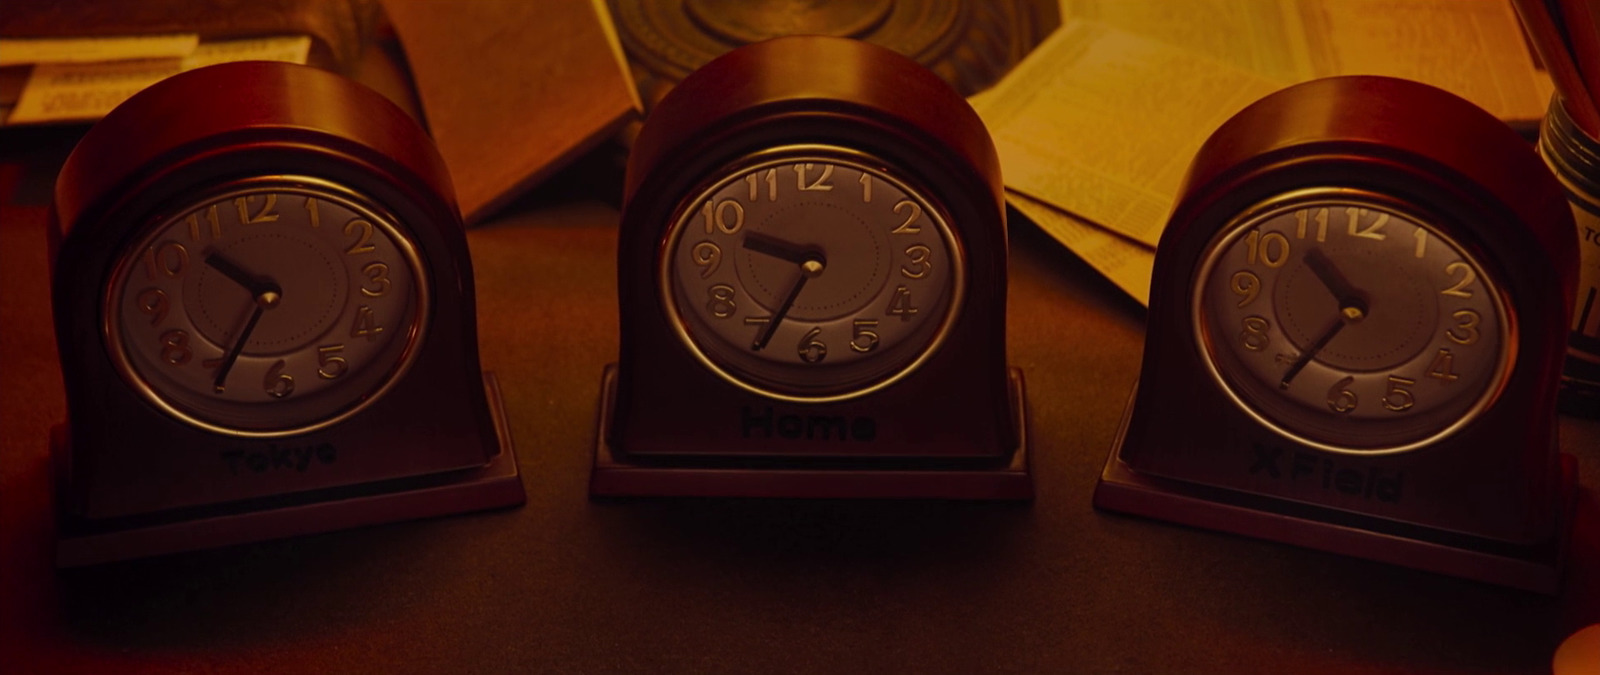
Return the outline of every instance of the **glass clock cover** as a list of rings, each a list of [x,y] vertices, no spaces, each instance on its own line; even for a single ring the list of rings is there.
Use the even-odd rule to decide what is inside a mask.
[[[834,148],[777,149],[758,161],[737,163],[683,204],[664,251],[662,286],[669,311],[679,318],[680,335],[706,364],[738,385],[778,398],[825,399],[861,395],[910,371],[935,348],[960,300],[964,264],[940,210],[917,190],[864,159]]]
[[[1330,450],[1371,452],[1401,451],[1430,442],[1463,426],[1499,392],[1509,365],[1512,325],[1494,279],[1469,251],[1427,221],[1379,195],[1350,190],[1310,190],[1275,199],[1249,210],[1220,231],[1203,255],[1193,298],[1196,331],[1210,369],[1230,396],[1268,425],[1307,444]]]
[[[425,283],[414,246],[394,220],[349,191],[309,179],[240,184],[184,205],[143,232],[116,264],[106,292],[106,335],[114,363],[144,396],[173,415],[203,428],[239,435],[297,433],[338,421],[374,398],[403,369],[422,336]]]

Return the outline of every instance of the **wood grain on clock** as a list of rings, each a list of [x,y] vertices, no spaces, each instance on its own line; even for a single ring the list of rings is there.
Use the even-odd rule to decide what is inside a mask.
[[[69,414],[56,454],[62,465],[62,562],[76,564],[512,503],[523,499],[510,449],[479,365],[471,264],[448,173],[427,137],[411,118],[376,92],[326,71],[276,62],[249,62],[197,69],[155,84],[118,107],[87,133],[61,169],[52,210],[53,302]]]
[[[997,155],[980,120],[960,96],[930,71],[887,49],[843,38],[793,37],[766,41],[732,51],[685,78],[652,112],[636,141],[627,172],[619,257],[621,352],[614,374],[606,377],[609,409],[602,439],[619,456],[643,462],[712,462],[862,469],[868,464],[910,472],[936,465],[1009,469],[1022,439],[1020,380],[1008,371],[1005,359],[1006,238]],[[744,260],[739,275],[702,289],[694,249],[705,242],[728,260]],[[760,323],[783,308],[782,325],[768,341],[742,323],[728,327],[727,335],[749,335],[708,351],[691,336],[720,333],[721,321]],[[753,302],[764,311],[747,316],[729,305],[684,310],[687,293],[709,293],[700,302]],[[1030,495],[1024,467],[1008,474],[1011,485],[992,494]],[[766,494],[852,493],[836,484],[818,489],[772,489]],[[743,495],[779,475],[771,472],[730,489]],[[928,327],[905,333],[876,330],[887,320]],[[918,323],[917,297],[927,297],[930,322]],[[774,193],[780,206],[786,194],[797,211],[767,208]],[[937,260],[952,276],[936,277],[924,266]],[[808,186],[832,188],[828,198],[806,196]],[[597,491],[610,473],[597,463]],[[747,204],[759,220],[740,221]],[[862,486],[852,492],[865,497],[877,488]]]
[[[1571,219],[1559,187],[1528,144],[1497,119],[1459,97],[1425,85],[1391,78],[1355,76],[1313,81],[1279,91],[1245,108],[1215,131],[1195,157],[1157,251],[1146,346],[1139,385],[1096,495],[1101,506],[1548,592],[1558,584],[1574,475],[1556,449],[1555,397],[1576,272]],[[1399,241],[1386,241],[1373,230],[1384,215]],[[1245,310],[1257,286],[1263,299],[1259,313]],[[1319,218],[1345,215],[1322,236]],[[1266,341],[1284,344],[1276,361]]]

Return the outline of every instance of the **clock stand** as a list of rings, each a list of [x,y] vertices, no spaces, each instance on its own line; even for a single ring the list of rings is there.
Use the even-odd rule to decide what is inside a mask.
[[[1005,364],[1005,226],[997,159],[981,120],[947,84],[905,57],[879,47],[839,38],[789,37],[746,46],[715,60],[684,80],[650,113],[630,155],[619,241],[620,359],[604,371],[590,495],[1007,499],[1032,498],[1022,374]],[[835,219],[792,214],[848,213]]]
[[[250,62],[200,68],[153,85],[118,107],[88,132],[62,168],[51,213],[54,311],[69,416],[50,438],[57,485],[58,566],[77,566],[524,503],[525,497],[495,377],[479,368],[470,260],[447,172],[424,132],[405,113],[375,92],[331,73],[293,64]]]
[[[1350,77],[1314,81],[1282,90],[1247,107],[1219,128],[1198,152],[1157,250],[1143,365],[1094,495],[1098,507],[1544,593],[1558,590],[1572,524],[1577,464],[1558,450],[1555,399],[1575,275],[1570,219],[1558,187],[1531,148],[1501,122],[1462,99],[1425,85],[1390,78]],[[1210,297],[1200,290],[1202,264],[1251,227],[1283,231],[1284,257],[1259,261],[1293,270],[1313,235],[1297,238],[1294,221],[1250,220],[1251,208],[1310,190],[1362,196],[1372,206],[1429,225],[1428,246],[1454,241],[1459,259],[1429,267],[1426,281],[1389,277],[1390,287],[1416,286],[1429,301],[1414,315],[1471,318],[1428,328],[1415,348],[1422,354],[1448,349],[1457,355],[1490,342],[1459,327],[1481,317],[1458,310],[1463,269],[1475,269],[1503,327],[1497,372],[1470,406],[1432,414],[1437,423],[1396,436],[1387,425],[1470,375],[1409,361],[1373,368],[1349,366],[1347,379],[1311,391],[1328,401],[1250,403],[1280,390],[1277,375],[1253,393],[1237,394],[1249,371],[1208,360],[1216,345],[1263,338],[1248,324],[1229,332],[1203,330],[1200,319],[1263,298],[1269,305],[1250,318],[1256,327],[1285,325],[1309,303],[1282,310],[1275,303],[1288,298],[1325,297],[1326,308],[1348,308],[1355,319],[1377,317],[1385,289],[1318,271],[1301,275],[1316,293],[1298,296],[1264,281],[1277,271],[1247,266],[1244,254],[1226,268],[1237,285]],[[1328,338],[1310,345],[1290,340],[1281,389],[1302,369],[1338,370],[1337,355],[1322,363]],[[1356,410],[1355,379],[1388,376],[1390,389],[1362,390],[1366,422],[1342,414]],[[1403,223],[1389,222],[1401,261],[1425,255]],[[1341,219],[1327,241],[1360,242],[1372,224],[1352,217],[1348,234]],[[1356,348],[1404,344],[1398,334],[1362,343],[1345,322]],[[1319,416],[1336,422],[1289,423]],[[1359,294],[1334,289],[1349,285],[1363,287]],[[1295,359],[1294,348],[1318,356]],[[1346,258],[1346,272],[1362,265]]]

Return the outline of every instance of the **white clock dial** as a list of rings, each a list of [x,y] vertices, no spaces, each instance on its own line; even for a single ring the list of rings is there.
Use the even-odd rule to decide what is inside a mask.
[[[768,154],[765,159],[736,164],[682,204],[663,251],[663,293],[685,340],[707,365],[739,385],[770,396],[812,400],[846,398],[871,391],[911,371],[937,347],[960,299],[965,264],[936,201],[859,156],[811,147]]]
[[[111,355],[121,371],[150,401],[191,424],[235,435],[273,435],[301,432],[331,423],[374,400],[405,366],[422,336],[426,282],[413,244],[392,219],[350,192],[308,178],[238,184],[180,206],[144,232],[117,262],[106,292],[106,334]]]
[[[1492,274],[1443,228],[1412,214],[1394,199],[1352,190],[1320,190],[1284,196],[1250,210],[1219,232],[1204,254],[1194,288],[1195,323],[1207,363],[1228,394],[1265,424],[1309,445],[1337,451],[1396,452],[1418,447],[1457,430],[1490,403],[1503,385],[1513,351],[1513,326]]]

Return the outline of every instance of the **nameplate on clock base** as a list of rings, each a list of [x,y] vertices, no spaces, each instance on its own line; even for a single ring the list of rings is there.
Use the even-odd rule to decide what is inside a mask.
[[[1131,403],[1124,415],[1092,500],[1096,508],[1268,540],[1551,595],[1559,592],[1576,504],[1577,466],[1573,455],[1561,454],[1560,507],[1555,539],[1535,545],[1521,546],[1411,525],[1402,524],[1287,500],[1144,474],[1131,469],[1120,457],[1132,410]]]
[[[616,391],[616,364],[610,364],[604,370],[590,493],[592,497],[657,496],[893,499],[1031,500],[1034,495],[1028,446],[1028,422],[1021,371],[1011,368],[1008,378],[1020,443],[1007,462],[996,466],[920,467],[910,463],[863,463],[858,467],[832,465],[825,467],[772,463],[719,465],[714,461],[631,461],[606,442],[606,429],[610,428]]]
[[[482,467],[327,489],[248,503],[199,508],[179,513],[129,517],[115,524],[79,522],[64,518],[59,526],[56,563],[58,567],[77,567],[354,528],[364,526],[521,505],[526,499],[498,384],[492,372],[483,373],[488,405],[501,451]],[[62,425],[52,430],[52,453],[57,459],[66,457],[70,441]]]

